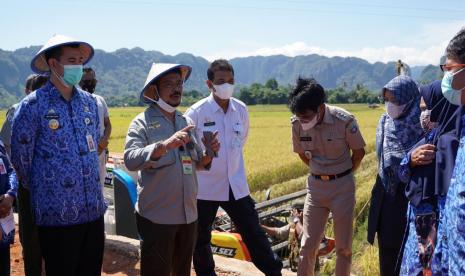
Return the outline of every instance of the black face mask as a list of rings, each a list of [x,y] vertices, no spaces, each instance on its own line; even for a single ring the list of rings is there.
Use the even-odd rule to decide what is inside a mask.
[[[80,85],[82,89],[90,93],[94,93],[97,81],[94,79],[92,80],[85,80],[81,81]]]

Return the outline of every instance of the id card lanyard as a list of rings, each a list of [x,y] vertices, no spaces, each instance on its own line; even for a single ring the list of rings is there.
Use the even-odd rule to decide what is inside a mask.
[[[95,152],[96,150],[96,148],[94,140],[92,135],[88,132],[87,131],[86,139],[87,145],[89,152]]]
[[[189,149],[188,149],[187,145],[185,145],[178,148],[178,152],[180,156],[183,173],[185,175],[192,175],[193,173],[193,162],[191,157],[189,153]],[[176,132],[178,128],[178,121],[176,117],[175,118],[174,127],[174,131]],[[181,125],[179,129],[182,129]],[[187,122],[186,120],[186,124],[187,126]]]

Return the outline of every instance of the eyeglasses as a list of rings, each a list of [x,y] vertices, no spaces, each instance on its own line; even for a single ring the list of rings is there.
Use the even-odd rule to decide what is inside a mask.
[[[465,67],[465,64],[454,64],[450,65],[442,64],[441,63],[440,68],[442,72],[451,70],[452,69],[458,67]]]
[[[171,81],[167,81],[160,84],[160,86],[166,89],[171,89],[171,90],[175,88],[179,88],[183,86],[184,82],[181,80],[175,82]]]

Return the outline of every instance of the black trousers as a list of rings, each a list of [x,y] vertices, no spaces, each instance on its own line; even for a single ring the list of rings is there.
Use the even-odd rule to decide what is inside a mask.
[[[0,276],[10,276],[10,246],[0,246]]]
[[[198,238],[195,248],[193,261],[195,270],[198,276],[216,275],[214,270],[215,266],[210,244],[212,227],[219,205],[225,210],[230,217],[237,228],[250,253],[252,261],[256,267],[266,275],[281,275],[282,263],[271,249],[270,244],[264,232],[259,224],[258,214],[255,209],[255,204],[250,195],[235,201],[230,190],[230,200],[225,202],[217,201],[197,200],[197,204],[199,217]]]
[[[397,262],[399,255],[400,248],[395,248],[379,247],[379,254],[380,274],[382,276],[395,276],[399,275],[400,269],[397,265]]]
[[[22,247],[22,253],[24,261],[25,276],[40,276],[42,271],[42,256],[40,248],[37,225],[36,227],[32,213],[30,199],[30,192],[20,184],[18,190],[17,200],[18,204],[19,230],[19,236]]]
[[[381,209],[378,225],[378,242],[379,250],[380,272],[381,276],[395,276],[399,275],[403,252],[403,248],[402,244],[406,234],[407,218],[407,206],[408,202],[404,194],[404,189],[398,188],[395,195],[391,195],[387,193],[384,194]]]
[[[136,220],[139,234],[141,238],[141,276],[190,276],[192,256],[196,238],[197,222],[186,224],[175,225],[157,224],[143,217],[136,213]]]
[[[105,234],[104,233],[104,221],[103,216],[95,221],[83,224],[70,226],[50,227],[38,227],[40,245],[45,263],[46,276],[96,276],[101,275],[104,247]]]

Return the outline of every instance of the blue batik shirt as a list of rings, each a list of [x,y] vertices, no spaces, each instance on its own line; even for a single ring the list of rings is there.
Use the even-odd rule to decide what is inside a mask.
[[[88,93],[79,89],[73,88],[73,95],[69,101],[64,100],[57,88],[49,81],[45,86],[35,91],[21,101],[20,105],[14,116],[12,131],[12,160],[20,180],[28,186],[31,192],[31,202],[36,224],[40,226],[64,226],[81,224],[96,220],[105,213],[106,208],[99,180],[99,167],[97,151],[97,142],[99,138],[97,105],[94,98]]]
[[[0,139],[0,167],[1,165],[0,172],[0,195],[7,194],[15,198],[17,193],[18,184],[15,171],[14,171],[7,154],[6,150],[2,141]],[[14,230],[7,235],[3,230],[0,242],[0,248],[10,245],[14,240],[15,231]]]

